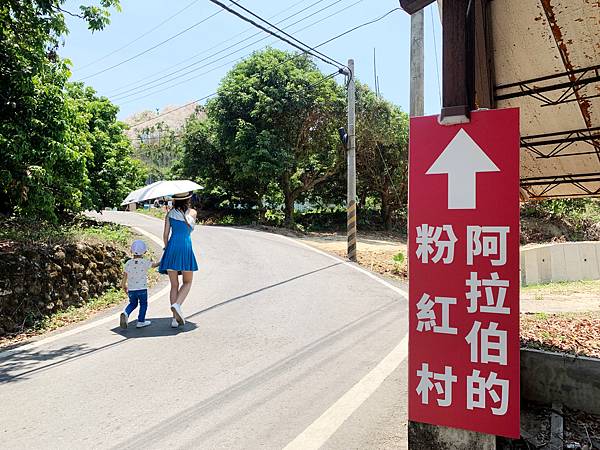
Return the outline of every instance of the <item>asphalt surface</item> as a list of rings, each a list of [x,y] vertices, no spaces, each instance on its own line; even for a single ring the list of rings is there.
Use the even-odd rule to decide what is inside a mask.
[[[366,378],[402,341],[407,332],[407,301],[395,290],[360,271],[281,236],[249,230],[217,227],[197,227],[192,236],[200,270],[196,273],[192,290],[182,309],[189,323],[182,329],[172,330],[166,294],[149,304],[148,316],[153,322],[149,328],[120,330],[116,319],[97,320],[9,354],[0,353],[0,449],[187,448],[191,449],[280,449],[296,439],[309,428],[322,425],[321,415],[333,408],[342,419],[325,440],[299,446],[304,448],[319,447],[331,449],[406,448],[406,360],[397,360],[388,377],[355,409],[337,401]],[[133,213],[104,212],[104,219],[138,227],[159,237],[162,232],[162,221]]]

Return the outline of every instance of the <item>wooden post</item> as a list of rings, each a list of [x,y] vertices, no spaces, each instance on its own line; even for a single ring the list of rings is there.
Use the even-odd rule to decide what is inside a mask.
[[[471,32],[467,18],[467,8],[470,0],[454,0],[451,2],[447,2],[442,9],[442,26],[443,46],[442,69],[443,96],[440,120],[441,124],[449,124],[464,123],[469,121],[470,101],[468,93],[470,82],[467,51],[467,41]]]

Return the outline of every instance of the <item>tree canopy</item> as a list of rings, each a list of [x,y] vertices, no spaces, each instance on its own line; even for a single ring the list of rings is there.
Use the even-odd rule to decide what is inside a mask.
[[[402,112],[398,107],[379,97],[365,85],[358,83],[357,88],[357,146],[356,150],[357,160],[357,175],[359,182],[358,194],[365,198],[371,194],[379,198],[382,220],[386,229],[391,229],[393,212],[407,204],[408,184],[408,115]]]
[[[336,173],[343,161],[343,149],[337,137],[336,131],[344,110],[344,95],[340,87],[332,80],[326,78],[308,57],[274,49],[268,49],[254,54],[234,67],[221,82],[216,98],[208,103],[207,110],[213,142],[211,147],[216,148],[220,169],[217,173],[231,178],[228,182],[230,189],[243,192],[261,207],[266,194],[275,195],[277,190],[283,197],[287,222],[293,220],[293,204],[302,193],[324,182]],[[194,149],[187,147],[188,152]]]
[[[81,5],[78,12],[63,10],[64,0],[6,0],[0,6],[0,154],[4,164],[0,171],[0,212],[7,214],[19,214],[54,219],[62,212],[75,212],[85,208],[98,208],[114,204],[135,180],[135,167],[131,160],[131,146],[122,134],[123,126],[116,121],[117,108],[105,98],[97,97],[93,89],[67,82],[70,76],[68,62],[58,57],[57,50],[61,40],[68,32],[65,22],[65,13],[86,20],[91,31],[102,30],[109,22],[109,7],[119,8],[119,0],[100,0],[100,6]]]
[[[198,179],[213,195],[217,194],[239,205],[256,206],[260,209],[278,209],[281,205],[285,220],[288,224],[294,221],[294,205],[298,202],[345,204],[345,164],[346,154],[337,130],[347,124],[346,97],[343,86],[322,74],[309,57],[273,49],[268,49],[254,54],[234,67],[222,80],[216,97],[207,104],[207,120],[191,119],[183,131],[183,155],[178,167],[181,175]],[[406,202],[406,180],[408,120],[399,108],[378,97],[364,85],[359,83],[357,97],[357,161],[360,197],[375,196],[381,206],[382,220],[390,227],[393,213]]]

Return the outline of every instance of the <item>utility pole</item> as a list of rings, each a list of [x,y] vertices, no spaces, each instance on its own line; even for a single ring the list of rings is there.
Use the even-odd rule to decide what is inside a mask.
[[[347,256],[350,261],[357,261],[356,245],[357,233],[356,188],[356,157],[355,153],[356,149],[355,132],[355,79],[354,60],[349,58],[348,62],[349,76],[347,90],[348,88],[348,136],[347,159]]]
[[[411,117],[424,115],[424,10],[421,9],[411,15],[411,34],[410,57],[410,110],[409,112]]]

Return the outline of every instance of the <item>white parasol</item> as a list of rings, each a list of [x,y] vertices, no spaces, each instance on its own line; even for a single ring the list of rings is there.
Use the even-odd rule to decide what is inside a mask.
[[[168,180],[164,181],[159,181],[131,192],[120,205],[125,205],[163,197],[171,196],[192,191],[199,189],[203,189],[203,187],[192,181],[188,180]]]

